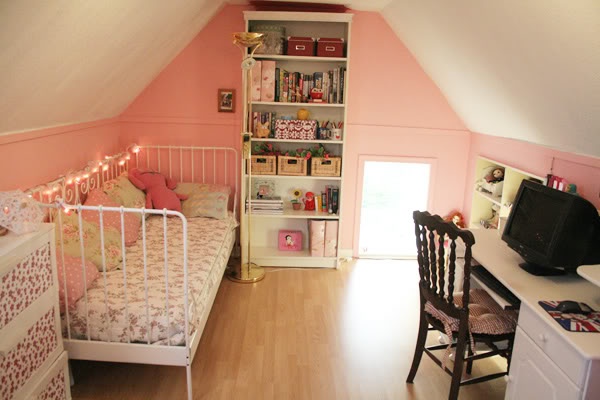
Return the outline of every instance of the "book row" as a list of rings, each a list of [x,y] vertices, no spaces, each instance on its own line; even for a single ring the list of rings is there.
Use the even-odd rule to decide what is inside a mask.
[[[345,92],[346,68],[340,67],[327,71],[310,73],[292,72],[276,67],[276,61],[257,61],[252,70],[252,101],[275,102],[308,103],[308,102],[342,104]]]

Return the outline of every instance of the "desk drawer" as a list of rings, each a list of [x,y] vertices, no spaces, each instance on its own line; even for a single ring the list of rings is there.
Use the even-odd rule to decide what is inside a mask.
[[[587,360],[570,344],[551,327],[548,323],[556,323],[553,321],[545,321],[539,316],[529,307],[525,304],[521,304],[518,321],[518,325],[539,348],[579,387],[583,387],[585,383],[587,368]]]

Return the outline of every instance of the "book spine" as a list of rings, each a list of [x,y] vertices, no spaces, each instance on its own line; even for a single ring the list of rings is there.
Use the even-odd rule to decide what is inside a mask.
[[[275,70],[275,93],[274,100],[275,102],[279,102],[280,94],[280,68],[277,67]]]
[[[299,73],[299,77],[298,92],[297,97],[299,98],[299,102],[305,102],[304,91],[304,75],[303,73]]]
[[[274,61],[262,60],[262,75],[261,92],[261,96],[260,101],[267,102],[274,102],[275,84],[275,72],[276,62]]]
[[[288,102],[289,86],[289,74],[286,70],[284,73],[283,94],[282,101],[284,102]]]
[[[339,206],[339,189],[337,186],[332,188],[332,210],[333,214],[338,214]]]
[[[321,204],[322,206],[321,211],[323,212],[327,212],[327,196],[326,192],[322,192],[321,195]]]
[[[261,101],[261,90],[262,68],[262,61],[257,61],[253,67],[251,71],[252,92],[251,97],[252,101]]]

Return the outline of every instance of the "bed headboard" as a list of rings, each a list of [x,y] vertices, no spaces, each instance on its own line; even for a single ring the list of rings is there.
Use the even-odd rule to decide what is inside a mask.
[[[91,160],[81,169],[69,171],[52,181],[40,184],[25,191],[29,196],[42,203],[53,203],[60,200],[67,204],[75,205],[83,202],[90,191],[96,188],[101,188],[104,182],[115,178],[124,172],[136,167],[150,169],[160,172],[178,182],[211,183],[228,185],[232,188],[232,199],[230,205],[237,218],[238,212],[237,208],[239,192],[239,161],[237,149],[226,147],[169,146],[159,145],[131,145],[124,151],[115,155],[107,156],[101,160]]]

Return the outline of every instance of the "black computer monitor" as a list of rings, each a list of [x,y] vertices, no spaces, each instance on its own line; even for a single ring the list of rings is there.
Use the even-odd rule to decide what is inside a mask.
[[[524,180],[520,185],[501,238],[514,250],[519,253],[526,262],[520,265],[525,270],[535,275],[553,275],[562,274],[585,264],[600,264],[600,218],[596,209],[590,202],[579,196],[554,189],[535,182]]]

